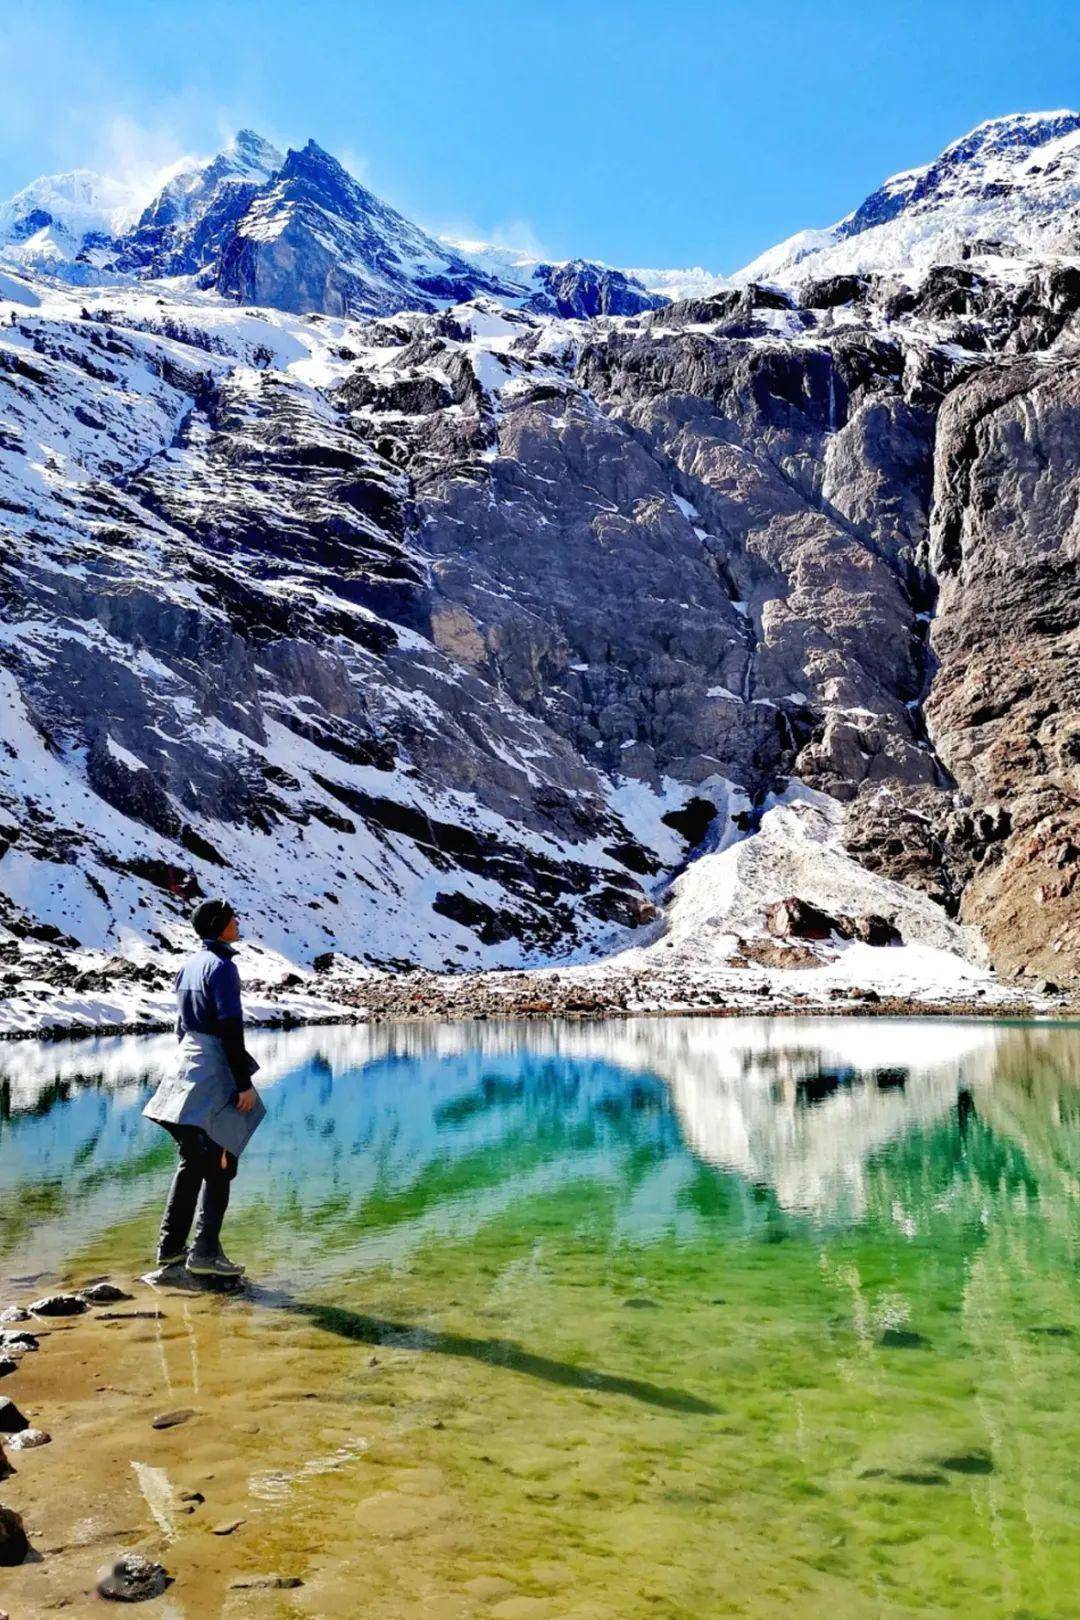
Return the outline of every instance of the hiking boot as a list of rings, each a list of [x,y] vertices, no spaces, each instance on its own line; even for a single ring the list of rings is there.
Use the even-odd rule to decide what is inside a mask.
[[[220,1250],[217,1254],[208,1256],[191,1253],[187,1256],[186,1270],[193,1275],[232,1279],[238,1278],[244,1274],[245,1267],[228,1259]]]
[[[172,1248],[164,1247],[159,1248],[156,1261],[156,1268],[163,1269],[183,1264],[188,1256],[188,1249],[186,1244]]]

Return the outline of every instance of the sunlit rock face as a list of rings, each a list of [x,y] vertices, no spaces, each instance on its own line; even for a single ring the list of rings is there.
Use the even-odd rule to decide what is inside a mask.
[[[1075,117],[987,125],[921,175],[868,201],[819,253],[672,301],[676,277],[469,253],[429,235],[379,200],[314,143],[283,155],[248,131],[214,159],[185,168],[134,214],[94,177],[40,182],[0,211],[0,513],[6,541],[2,663],[9,746],[0,760],[0,888],[13,965],[33,942],[42,972],[58,970],[50,950],[158,953],[177,943],[191,898],[224,887],[247,908],[263,946],[305,966],[332,949],[370,965],[509,966],[595,955],[688,936],[704,893],[715,962],[764,960],[767,906],[791,893],[826,909],[852,892],[908,943],[972,955],[963,928],[981,930],[998,965],[1059,981],[1076,973],[1080,945],[1070,901],[1078,869],[1075,527],[1077,270],[1068,255]],[[906,222],[936,245],[898,266],[828,257]],[[941,221],[987,220],[1000,169],[1009,176],[1006,235],[953,244]],[[810,809],[778,839],[776,809],[802,794]],[[667,886],[695,855],[721,861],[673,890]]]

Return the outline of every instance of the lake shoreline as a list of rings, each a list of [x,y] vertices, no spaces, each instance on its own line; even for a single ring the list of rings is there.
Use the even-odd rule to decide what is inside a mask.
[[[1067,1022],[1080,1017],[1080,1004],[1064,998],[928,1000],[855,991],[844,999],[819,1001],[800,996],[787,999],[762,995],[749,1002],[743,999],[666,1002],[631,1007],[598,995],[594,1003],[581,1004],[580,991],[561,999],[468,997],[455,999],[420,994],[405,982],[398,994],[382,995],[378,1006],[340,1004],[341,1011],[320,1008],[309,1013],[288,1012],[282,1017],[248,1017],[248,1026],[254,1030],[283,1032],[300,1028],[377,1025],[392,1023],[417,1024],[505,1022],[532,1023],[556,1018],[573,1022],[622,1022],[670,1018],[737,1018],[741,1017],[963,1019]],[[157,1035],[172,1032],[176,1020],[171,1016],[91,1023],[69,1021],[0,1030],[0,1043],[62,1042],[109,1037]]]

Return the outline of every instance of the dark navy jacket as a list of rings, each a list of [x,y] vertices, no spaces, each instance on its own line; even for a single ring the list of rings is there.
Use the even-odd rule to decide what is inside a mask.
[[[177,975],[175,985],[177,1000],[177,1035],[180,1040],[188,1032],[218,1036],[221,1040],[238,1089],[248,1089],[257,1066],[244,1047],[240,981],[231,947],[219,941],[203,940],[201,950],[190,958]]]

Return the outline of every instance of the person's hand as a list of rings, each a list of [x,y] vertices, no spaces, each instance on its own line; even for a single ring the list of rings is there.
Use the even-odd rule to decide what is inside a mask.
[[[240,1113],[245,1114],[251,1111],[259,1100],[258,1091],[252,1086],[238,1093],[235,1106]]]

